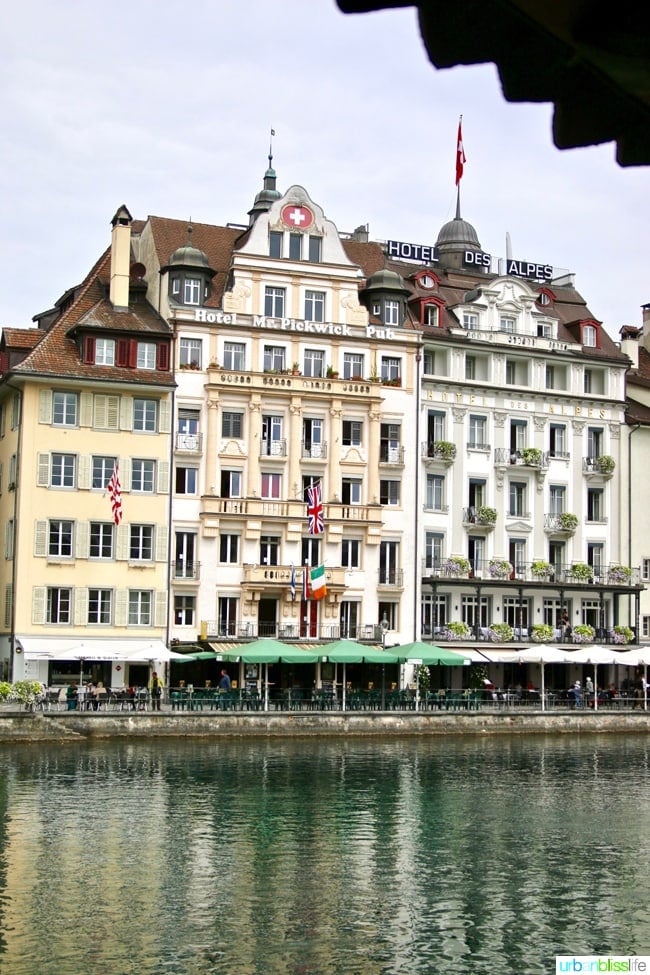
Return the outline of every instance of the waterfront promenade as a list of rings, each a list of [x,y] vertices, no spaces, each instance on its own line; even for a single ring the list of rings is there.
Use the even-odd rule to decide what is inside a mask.
[[[107,738],[174,737],[245,737],[426,736],[621,733],[641,733],[650,731],[650,710],[575,710],[556,708],[551,711],[518,707],[469,711],[287,711],[251,712],[173,711],[167,705],[161,712],[139,711],[39,711],[32,713],[7,704],[0,706],[0,741],[78,741]]]

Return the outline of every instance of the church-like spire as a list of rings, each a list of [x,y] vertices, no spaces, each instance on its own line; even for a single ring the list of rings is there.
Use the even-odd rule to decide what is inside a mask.
[[[273,167],[273,147],[272,140],[275,135],[275,129],[270,129],[270,138],[268,160],[268,167],[265,173],[263,183],[263,189],[256,195],[253,207],[249,212],[249,224],[252,225],[260,214],[269,210],[273,203],[282,196],[276,187],[276,173]]]

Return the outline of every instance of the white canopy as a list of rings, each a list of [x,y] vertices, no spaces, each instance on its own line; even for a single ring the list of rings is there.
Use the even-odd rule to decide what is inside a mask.
[[[161,640],[116,639],[112,638],[100,639],[74,639],[62,637],[29,637],[17,636],[16,641],[16,651],[24,653],[26,660],[81,660],[143,662],[153,661],[164,662],[183,656],[168,649]]]

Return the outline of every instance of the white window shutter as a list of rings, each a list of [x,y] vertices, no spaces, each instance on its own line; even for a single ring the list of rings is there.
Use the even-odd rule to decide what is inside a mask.
[[[47,555],[47,534],[48,524],[47,520],[36,520],[35,524],[34,541],[34,555],[38,557],[43,557]]]
[[[87,427],[91,427],[93,424],[93,394],[86,392],[82,392],[80,402],[80,418],[79,420],[80,426]]]
[[[167,624],[167,593],[163,590],[158,590],[155,594],[154,627],[165,627]]]
[[[47,487],[49,486],[50,471],[50,457],[49,453],[38,453],[37,458],[37,485]]]
[[[74,624],[80,626],[87,624],[88,620],[88,614],[89,596],[88,589],[84,588],[74,588]]]
[[[120,421],[120,413],[121,397],[114,395],[110,395],[106,397],[107,401],[106,408],[106,428],[110,430],[118,430]]]
[[[90,490],[92,483],[92,463],[90,455],[80,455],[78,458],[78,477],[77,488],[85,490]]]
[[[125,396],[120,398],[120,430],[132,430],[133,426],[133,398],[129,396]]]
[[[166,562],[168,553],[168,530],[166,525],[158,525],[156,529],[156,545],[155,560],[158,562]]]
[[[32,603],[32,622],[35,624],[44,624],[46,621],[46,587],[42,586],[33,586]]]
[[[87,559],[89,556],[89,522],[85,521],[79,521],[75,523],[75,556],[79,559]]]
[[[39,391],[39,409],[38,422],[44,424],[52,424],[52,390],[44,389]]]
[[[121,490],[128,493],[131,489],[132,477],[132,467],[131,458],[120,459],[120,480]]]
[[[171,403],[170,399],[160,400],[159,407],[159,432],[167,434],[171,429]]]
[[[161,461],[163,460],[157,462],[157,492],[163,494],[168,494],[169,490],[169,485],[170,465],[168,461]]]
[[[115,626],[126,626],[128,622],[128,590],[117,590],[115,594]]]
[[[117,526],[116,551],[116,560],[127,560],[129,555],[129,551],[130,529],[128,524],[123,523]]]

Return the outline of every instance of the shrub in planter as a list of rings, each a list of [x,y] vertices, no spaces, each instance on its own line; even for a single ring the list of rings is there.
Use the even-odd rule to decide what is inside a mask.
[[[585,563],[580,562],[574,563],[571,569],[571,574],[574,580],[590,582],[593,580],[593,571],[592,567]]]
[[[490,577],[498,579],[505,579],[509,578],[513,571],[513,566],[509,561],[502,559],[491,559],[488,564],[488,572]]]
[[[457,450],[456,446],[454,443],[446,441],[436,441],[433,445],[433,456],[438,457],[444,460],[454,460],[456,456]]]
[[[542,579],[548,579],[553,576],[554,571],[553,566],[548,562],[544,560],[534,560],[531,565],[531,573],[535,578]]]
[[[608,581],[614,583],[627,583],[630,581],[632,573],[631,568],[621,565],[611,565],[608,571]]]
[[[420,695],[426,695],[430,688],[430,672],[428,667],[424,665],[419,665],[414,668],[414,673],[413,678],[417,688],[418,686]]]
[[[634,636],[632,629],[625,625],[617,624],[610,631],[610,637],[615,644],[626,644],[632,641]]]
[[[573,628],[573,643],[589,643],[594,641],[595,631],[593,627],[587,624],[579,624]]]
[[[4,681],[0,681],[0,701],[4,701],[8,698],[11,691],[11,686],[8,682]]]
[[[479,524],[495,524],[497,517],[497,513],[496,509],[488,506],[479,506],[476,513],[476,522]]]
[[[451,556],[445,560],[442,566],[443,572],[450,575],[457,575],[468,574],[471,568],[469,560],[463,557],[457,556]]]
[[[39,681],[29,680],[24,680],[13,682],[8,698],[11,701],[16,701],[32,707],[43,693],[43,686]]]
[[[492,642],[507,642],[512,640],[514,635],[512,627],[507,623],[494,623],[489,630],[489,637]]]
[[[609,455],[603,455],[597,458],[595,466],[598,471],[603,474],[611,474],[615,469],[616,464],[614,458]]]
[[[447,629],[447,639],[454,640],[466,639],[469,638],[471,631],[469,625],[462,621],[454,621],[447,624],[446,631]]]
[[[527,466],[540,466],[542,459],[542,453],[540,449],[532,447],[522,449],[521,456],[522,463]]]
[[[558,516],[558,522],[561,528],[565,530],[575,530],[578,525],[578,518],[574,513],[564,512]]]
[[[546,643],[554,639],[554,628],[548,624],[533,624],[531,631],[531,638],[533,642],[540,643]]]

